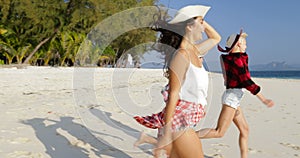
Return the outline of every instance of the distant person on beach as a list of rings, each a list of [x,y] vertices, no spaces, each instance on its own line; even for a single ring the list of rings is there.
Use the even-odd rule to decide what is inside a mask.
[[[232,121],[236,125],[240,133],[239,140],[239,144],[240,148],[241,158],[246,158],[248,153],[248,138],[249,128],[241,108],[240,107],[240,102],[244,94],[244,89],[246,89],[259,98],[267,107],[271,107],[274,105],[273,101],[264,97],[261,92],[261,88],[251,79],[250,73],[248,67],[248,56],[246,53],[247,44],[246,40],[247,34],[241,30],[239,34],[233,34],[227,38],[226,45],[226,49],[222,49],[218,44],[219,51],[224,52],[220,57],[222,68],[226,89],[222,97],[222,102],[223,106],[218,120],[217,127],[214,129],[203,129],[197,132],[197,133],[200,138],[218,138],[223,136],[229,127]]]
[[[206,53],[220,42],[221,38],[214,28],[203,19],[210,7],[199,5],[191,5],[180,9],[172,20],[168,22],[159,16],[152,29],[161,33],[159,40],[159,45],[157,49],[165,54],[166,68],[166,75],[169,81],[165,91],[167,98],[165,107],[160,113],[149,116],[135,116],[134,118],[141,124],[150,128],[158,128],[158,142],[155,138],[149,137],[157,147],[154,153],[157,158],[160,151],[166,151],[166,154],[171,157],[198,158],[203,158],[204,156],[200,139],[193,128],[200,120],[205,115],[204,108],[207,103],[206,99],[208,86],[208,74],[202,65],[203,57]],[[207,39],[201,42],[203,32],[207,35]],[[134,145],[144,142],[141,140]],[[143,139],[143,134],[140,138]]]

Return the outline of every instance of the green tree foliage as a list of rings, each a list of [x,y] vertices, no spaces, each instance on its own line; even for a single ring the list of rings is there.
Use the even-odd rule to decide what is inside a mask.
[[[99,54],[95,54],[93,53],[87,54],[86,51],[89,51],[89,47],[91,48],[97,46],[101,47],[105,47],[109,45],[116,50],[117,58],[120,58],[123,53],[126,53],[126,51],[140,44],[150,42],[154,42],[156,38],[156,33],[148,28],[153,21],[153,16],[157,13],[158,9],[154,6],[150,6],[146,7],[139,7],[132,9],[127,10],[117,13],[106,19],[102,21],[96,26],[93,29],[87,37],[90,42],[86,42],[84,46],[80,52],[78,57],[81,63],[90,64],[94,64],[98,59]],[[144,49],[140,49],[136,54],[146,52],[145,46]],[[104,52],[99,51],[100,55]]]
[[[7,64],[14,63],[25,63],[36,64],[38,60],[43,60],[45,66],[54,58],[58,58],[60,66],[65,65],[65,60],[70,59],[74,64],[76,54],[81,44],[85,39],[89,32],[98,25],[102,21],[108,17],[120,12],[134,7],[151,6],[155,3],[155,0],[67,0],[0,0],[0,54],[6,57]],[[120,52],[123,52],[140,43],[155,40],[155,33],[146,29],[135,29],[122,34],[116,39],[109,44],[108,50],[110,63],[114,63],[120,55]],[[128,22],[131,22],[136,25],[146,22],[136,16],[151,17],[146,11],[144,16],[141,11],[138,15],[132,15]],[[103,53],[103,48],[102,51],[95,51],[98,60]],[[122,20],[117,23],[113,24],[117,27],[122,27]]]

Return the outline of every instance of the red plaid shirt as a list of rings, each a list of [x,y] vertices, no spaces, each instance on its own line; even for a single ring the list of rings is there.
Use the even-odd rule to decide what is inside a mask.
[[[255,95],[260,91],[260,87],[252,81],[248,67],[248,55],[245,53],[230,53],[228,54],[223,54],[222,53],[220,61],[221,60],[222,69],[226,87],[227,89],[232,88],[245,88],[249,91],[254,95]]]

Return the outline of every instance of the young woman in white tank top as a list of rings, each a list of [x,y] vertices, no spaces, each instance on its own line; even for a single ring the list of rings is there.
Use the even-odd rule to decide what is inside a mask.
[[[185,75],[185,78],[182,85],[181,84],[181,89],[179,93],[180,99],[183,100],[196,103],[197,104],[201,104],[202,106],[206,106],[207,102],[206,100],[207,96],[208,86],[209,82],[208,77],[208,73],[203,66],[203,64],[199,64],[201,65],[201,67],[197,66],[190,61],[189,64],[188,68]],[[202,57],[200,57],[199,62],[203,63],[202,62]]]
[[[206,101],[208,82],[208,77],[206,72],[202,65],[202,59],[197,56],[202,56],[217,44],[221,39],[220,35],[203,19],[210,7],[198,5],[184,7],[179,10],[175,17],[171,21],[166,22],[164,17],[158,15],[158,19],[151,28],[162,33],[158,42],[162,43],[158,49],[166,54],[166,57],[173,56],[172,60],[165,60],[170,61],[167,65],[169,83],[168,98],[166,102],[166,106],[161,113],[143,117],[139,116],[134,117],[138,122],[147,127],[159,129],[159,141],[157,142],[155,138],[148,141],[145,140],[145,135],[142,135],[135,145],[138,145],[145,142],[151,143],[155,143],[157,148],[154,156],[157,156],[158,151],[165,150],[170,157],[183,157],[187,158],[192,157],[203,158],[204,156],[199,138],[192,127],[196,125],[204,115],[204,106],[206,105]],[[206,34],[208,38],[199,44],[195,44],[196,41],[202,40],[202,31]],[[169,50],[170,46],[177,50],[174,56],[174,50]]]

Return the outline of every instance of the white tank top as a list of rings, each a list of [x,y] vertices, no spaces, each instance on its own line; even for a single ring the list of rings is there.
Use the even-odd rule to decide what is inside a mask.
[[[190,62],[190,63],[185,75],[185,79],[181,88],[179,95],[180,99],[183,100],[194,103],[203,105],[203,106],[207,105],[207,99],[206,101],[207,96],[208,86],[209,81],[208,77],[208,73],[204,68],[204,66],[200,67],[202,68],[197,67]]]

